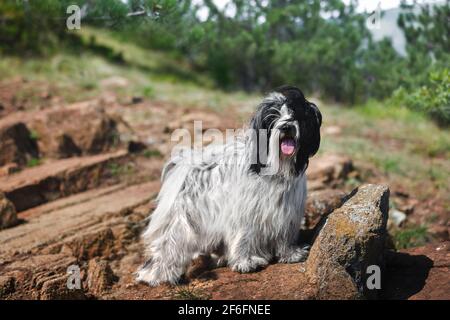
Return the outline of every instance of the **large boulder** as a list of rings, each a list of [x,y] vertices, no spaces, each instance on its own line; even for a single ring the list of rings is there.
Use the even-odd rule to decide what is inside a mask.
[[[97,154],[111,149],[118,140],[117,122],[109,115],[101,107],[87,103],[79,103],[63,108],[57,108],[46,110],[37,114],[36,116],[29,120],[29,125],[37,134],[39,138],[38,142],[40,150],[45,156],[59,158],[64,158],[86,154]]]
[[[306,264],[306,268],[310,281],[316,285],[316,299],[343,299],[376,298],[379,290],[370,290],[366,284],[369,275],[368,266],[377,266],[381,269],[383,265],[383,256],[389,205],[389,190],[386,186],[376,185],[364,185],[354,190],[350,199],[345,202],[341,207],[329,215],[315,240]]]

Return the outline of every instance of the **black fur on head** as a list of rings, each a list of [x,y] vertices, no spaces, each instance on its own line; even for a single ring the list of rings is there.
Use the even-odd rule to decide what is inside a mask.
[[[295,161],[291,161],[293,162],[295,176],[305,171],[309,163],[309,159],[318,151],[320,143],[320,128],[322,121],[321,113],[316,105],[306,100],[305,96],[297,87],[286,85],[276,89],[264,99],[258,108],[250,123],[250,128],[256,130],[256,143],[252,143],[256,149],[251,152],[256,152],[257,156],[256,163],[251,164],[250,170],[258,174],[265,165],[260,158],[260,137],[259,132],[266,132],[267,136],[266,139],[267,145],[265,151],[269,150],[269,143],[272,132],[275,127],[279,128],[284,123],[292,125],[292,130],[295,131]]]

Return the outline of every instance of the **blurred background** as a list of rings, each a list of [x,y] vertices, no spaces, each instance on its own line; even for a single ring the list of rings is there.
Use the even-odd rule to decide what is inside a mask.
[[[324,120],[322,145],[319,156],[338,154],[350,160],[355,170],[340,182],[339,188],[347,191],[365,182],[387,183],[391,188],[391,230],[393,245],[400,249],[448,239],[450,203],[450,77],[450,1],[234,0],[3,0],[0,4],[0,156],[0,189],[11,199],[19,212],[69,194],[119,182],[130,184],[156,179],[163,160],[169,153],[169,137],[172,130],[191,124],[195,120],[203,120],[204,128],[241,127],[263,94],[282,84],[297,85],[322,111]],[[78,184],[83,187],[69,191],[43,186],[30,196],[31,189],[19,195],[14,177],[25,172],[27,179],[46,179],[61,161],[77,157],[83,159],[95,155],[105,155],[107,174]],[[126,156],[109,153],[127,147]]]

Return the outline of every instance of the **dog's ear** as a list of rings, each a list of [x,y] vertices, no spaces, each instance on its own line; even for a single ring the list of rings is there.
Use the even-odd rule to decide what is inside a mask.
[[[318,107],[313,103],[309,103],[309,108],[307,116],[308,118],[307,122],[309,129],[308,131],[310,134],[311,139],[309,140],[308,146],[309,158],[316,154],[319,148],[321,138],[320,133],[320,129],[322,122],[322,116],[320,111]]]
[[[305,118],[300,124],[300,144],[299,151],[296,158],[295,168],[298,174],[306,170],[309,162],[309,158],[316,154],[319,148],[321,138],[320,133],[320,129],[322,122],[322,116],[317,106],[313,103],[307,102],[306,105],[306,109],[304,114]]]

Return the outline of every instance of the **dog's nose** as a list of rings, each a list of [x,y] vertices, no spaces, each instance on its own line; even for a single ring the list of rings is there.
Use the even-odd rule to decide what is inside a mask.
[[[292,124],[287,123],[285,124],[284,124],[279,128],[281,132],[287,135],[291,135],[294,136],[296,132],[296,129],[294,125]]]

